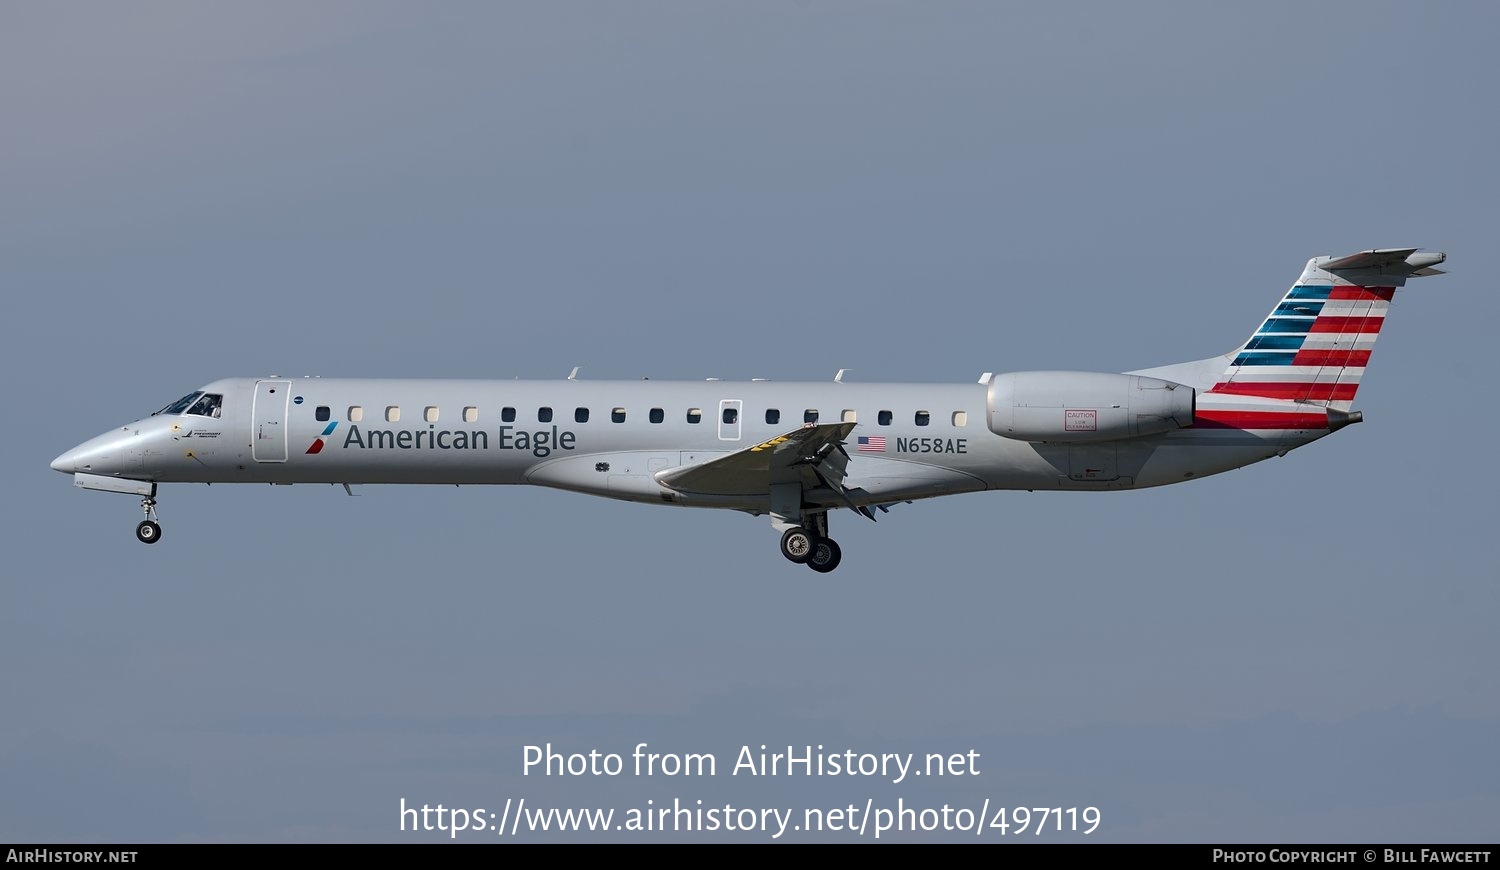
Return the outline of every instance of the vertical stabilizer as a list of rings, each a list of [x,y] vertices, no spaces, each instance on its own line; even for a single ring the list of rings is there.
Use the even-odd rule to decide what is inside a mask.
[[[1421,252],[1415,248],[1374,249],[1342,257],[1316,257],[1308,261],[1303,273],[1248,341],[1233,354],[1230,365],[1210,392],[1225,395],[1254,396],[1310,403],[1338,411],[1349,411],[1395,292],[1409,278],[1443,273],[1433,267],[1445,260],[1443,252]]]

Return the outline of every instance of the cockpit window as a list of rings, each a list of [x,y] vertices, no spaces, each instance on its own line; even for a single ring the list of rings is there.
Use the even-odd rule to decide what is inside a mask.
[[[193,392],[172,403],[155,413],[161,415],[178,415],[184,413],[203,394],[199,392]]]
[[[222,400],[222,394],[209,394],[205,393],[191,408],[187,413],[191,415],[214,417],[219,417]]]

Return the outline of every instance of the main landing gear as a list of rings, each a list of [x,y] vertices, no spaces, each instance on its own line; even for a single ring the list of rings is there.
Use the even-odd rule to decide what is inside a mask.
[[[820,573],[828,573],[837,568],[841,560],[841,549],[837,543],[827,536],[827,516],[825,512],[808,517],[813,521],[813,529],[796,526],[787,529],[782,535],[780,546],[783,556],[794,563],[803,564]]]
[[[161,535],[161,528],[157,520],[155,508],[156,502],[154,496],[147,496],[141,499],[142,508],[146,518],[136,526],[136,537],[141,543],[151,544],[157,542]]]

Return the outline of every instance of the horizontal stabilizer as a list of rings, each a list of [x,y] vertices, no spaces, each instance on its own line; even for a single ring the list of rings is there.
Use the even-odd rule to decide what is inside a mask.
[[[1443,252],[1421,252],[1416,248],[1369,249],[1368,250],[1318,263],[1319,268],[1332,273],[1358,273],[1362,275],[1386,275],[1396,277],[1423,276],[1444,273],[1432,268],[1447,259]]]

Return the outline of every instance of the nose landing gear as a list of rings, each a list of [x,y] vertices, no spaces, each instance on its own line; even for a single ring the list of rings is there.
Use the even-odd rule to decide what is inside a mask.
[[[156,501],[153,496],[142,497],[141,505],[146,518],[136,526],[136,537],[141,543],[151,544],[157,542],[161,535],[161,528],[157,520],[155,508]]]

